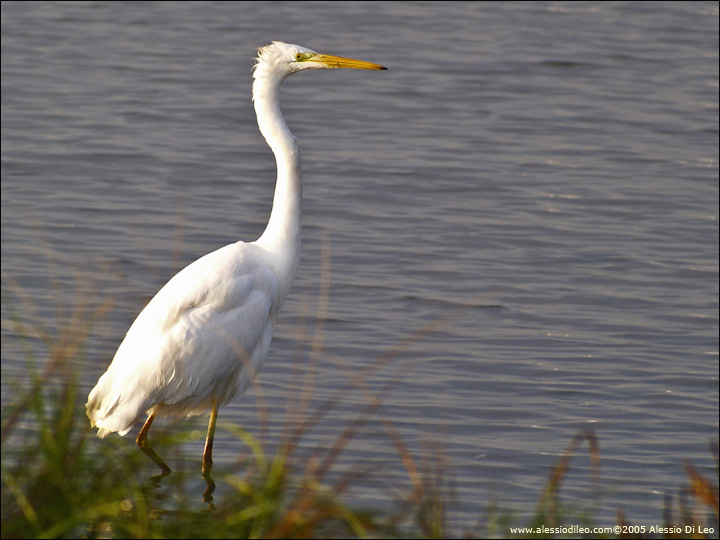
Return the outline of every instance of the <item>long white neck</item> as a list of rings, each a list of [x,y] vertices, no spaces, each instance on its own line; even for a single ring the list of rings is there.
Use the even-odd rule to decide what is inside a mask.
[[[257,66],[253,87],[253,99],[260,131],[275,155],[277,167],[277,179],[271,214],[267,227],[256,243],[272,254],[272,259],[281,280],[281,300],[289,290],[299,258],[301,227],[302,203],[301,170],[299,153],[295,138],[290,131],[281,113],[279,103],[279,88],[282,78],[273,77]]]

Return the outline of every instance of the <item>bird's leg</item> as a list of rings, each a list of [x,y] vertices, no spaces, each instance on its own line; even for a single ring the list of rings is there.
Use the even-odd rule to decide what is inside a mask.
[[[140,449],[158,465],[163,470],[163,474],[167,474],[171,473],[171,469],[165,463],[155,452],[151,447],[147,439],[148,432],[155,418],[155,414],[150,414],[137,437],[136,442]]]
[[[202,472],[203,477],[208,477],[212,467],[212,452],[215,429],[219,405],[218,401],[214,399],[210,417],[206,441],[203,457]]]

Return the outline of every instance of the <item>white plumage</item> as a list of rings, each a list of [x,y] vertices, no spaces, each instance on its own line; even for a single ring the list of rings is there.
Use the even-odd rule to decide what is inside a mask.
[[[153,407],[159,416],[201,414],[211,408],[213,396],[222,404],[246,389],[265,358],[269,347],[274,317],[282,302],[275,272],[270,265],[270,255],[257,245],[238,242],[206,255],[181,271],[164,286],[137,317],[119,348],[112,363],[89,396],[88,413],[101,438],[113,431],[125,435],[140,416]]]
[[[212,443],[218,407],[246,391],[262,367],[269,349],[276,316],[290,290],[299,258],[301,219],[301,172],[297,145],[282,116],[279,106],[279,86],[286,76],[301,70],[344,67],[366,69],[386,69],[375,64],[317,53],[299,46],[276,42],[260,49],[254,72],[253,99],[260,130],[276,157],[278,174],[271,215],[265,231],[256,242],[230,244],[200,258],[175,275],[155,296],[133,322],[110,365],[88,397],[87,413],[100,438],[114,432],[124,435],[147,413],[148,418],[137,439],[138,446],[166,472],[171,470],[148,445],[147,433],[155,417],[195,415],[211,411],[203,464],[203,475],[209,474],[212,462]]]

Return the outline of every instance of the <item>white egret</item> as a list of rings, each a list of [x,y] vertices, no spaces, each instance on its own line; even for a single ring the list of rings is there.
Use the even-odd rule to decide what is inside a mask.
[[[136,440],[139,447],[167,474],[171,470],[149,445],[147,435],[155,417],[181,417],[211,412],[202,465],[203,476],[209,475],[212,464],[212,445],[219,406],[246,391],[263,365],[269,349],[276,316],[290,289],[298,265],[301,229],[301,170],[297,144],[282,115],[279,105],[279,86],[288,75],[308,69],[350,68],[384,70],[383,66],[367,62],[322,54],[296,45],[274,42],[260,49],[254,70],[253,98],[259,129],[276,157],[277,177],[271,214],[266,229],[258,240],[250,243],[238,242],[221,248],[198,259],[170,279],[139,314],[129,329],[110,365],[88,397],[87,414],[101,438],[115,431],[124,436],[142,416],[148,416]]]

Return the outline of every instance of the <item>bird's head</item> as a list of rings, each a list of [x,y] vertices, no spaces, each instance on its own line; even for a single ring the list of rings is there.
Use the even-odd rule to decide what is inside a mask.
[[[305,69],[323,69],[346,68],[382,70],[388,69],[380,65],[358,60],[323,54],[300,46],[276,41],[259,49],[257,61],[255,68],[255,77],[262,75],[269,77],[279,77],[283,79],[289,75]]]

